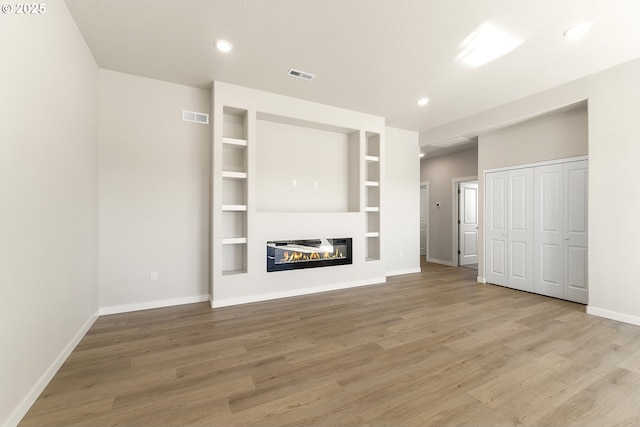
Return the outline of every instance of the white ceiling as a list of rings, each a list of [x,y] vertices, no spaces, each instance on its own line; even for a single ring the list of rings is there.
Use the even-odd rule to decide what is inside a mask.
[[[412,130],[423,130],[464,117],[636,58],[640,57],[640,1],[636,0],[90,0],[65,0],[100,67],[196,87],[209,88],[213,79],[377,115],[387,118],[387,125]],[[486,20],[525,40],[521,46],[509,54],[477,69],[469,69],[455,62],[461,41]],[[565,28],[586,20],[593,22],[590,33],[579,42],[572,42],[561,36]],[[290,67],[318,75],[312,82],[286,76]],[[234,51],[222,55],[212,45],[219,37],[233,42]],[[427,107],[416,107],[416,100],[423,96],[431,98]]]

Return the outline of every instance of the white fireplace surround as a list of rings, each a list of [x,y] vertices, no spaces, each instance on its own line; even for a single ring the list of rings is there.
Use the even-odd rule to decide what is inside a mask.
[[[381,248],[384,237],[384,155],[385,123],[383,118],[214,81],[213,89],[212,212],[212,307],[217,307],[385,282],[384,252]],[[327,268],[291,270],[286,275],[267,273],[265,259],[265,243],[275,236],[284,240],[299,240],[314,236],[352,236],[352,264]]]

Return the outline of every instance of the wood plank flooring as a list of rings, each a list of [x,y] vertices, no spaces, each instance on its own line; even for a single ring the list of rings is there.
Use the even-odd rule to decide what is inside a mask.
[[[587,315],[582,305],[476,282],[476,270],[427,264],[421,273],[389,278],[386,284],[211,310],[205,303],[100,317],[21,422],[22,426],[525,426],[640,426],[640,328]]]

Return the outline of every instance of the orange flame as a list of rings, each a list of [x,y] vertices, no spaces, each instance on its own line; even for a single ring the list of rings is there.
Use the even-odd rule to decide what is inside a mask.
[[[299,252],[295,251],[290,253],[287,251],[284,252],[279,262],[283,263],[286,262],[294,262],[314,260],[325,259],[338,258],[342,258],[343,254],[336,249],[334,254],[326,252],[321,256],[318,252],[306,253]]]

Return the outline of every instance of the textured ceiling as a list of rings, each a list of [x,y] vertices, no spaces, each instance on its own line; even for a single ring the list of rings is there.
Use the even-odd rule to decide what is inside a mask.
[[[217,80],[364,112],[385,117],[388,125],[413,130],[423,130],[467,116],[630,60],[640,57],[640,1],[636,0],[81,0],[65,0],[100,67],[132,74],[209,89],[212,80]],[[502,58],[476,69],[469,69],[455,62],[461,41],[486,20],[525,40],[519,48]],[[587,20],[594,22],[590,33],[579,42],[572,42],[561,36],[566,27]],[[233,42],[234,50],[228,54],[217,53],[212,43],[220,37]],[[316,74],[316,79],[310,82],[286,76],[290,67]],[[416,107],[416,100],[425,95],[432,101],[425,107]]]

